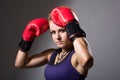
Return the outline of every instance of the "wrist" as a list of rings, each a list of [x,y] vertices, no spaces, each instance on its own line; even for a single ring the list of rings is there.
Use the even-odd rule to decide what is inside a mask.
[[[19,50],[23,51],[24,52],[29,51],[32,45],[33,41],[34,40],[30,41],[26,41],[22,38],[20,42],[19,43]]]
[[[80,35],[76,33],[77,34],[73,34],[69,36],[69,38],[72,42],[77,38],[82,37]]]
[[[85,34],[84,30],[81,29],[79,25],[78,21],[75,20],[70,22],[66,25],[66,30],[70,40],[73,42],[76,38],[82,37],[86,37],[86,32]]]

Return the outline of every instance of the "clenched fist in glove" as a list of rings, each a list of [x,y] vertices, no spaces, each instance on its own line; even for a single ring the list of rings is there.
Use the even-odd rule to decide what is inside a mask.
[[[46,31],[47,31],[48,27],[48,21],[44,18],[37,18],[32,20],[26,25],[26,26],[23,32],[21,42],[20,40],[19,46],[22,51],[28,51],[31,47],[32,43],[34,39],[34,38],[39,36]]]
[[[65,27],[69,37],[71,41],[73,41],[78,37],[86,37],[86,33],[81,29],[78,21],[76,20],[74,15],[71,9],[67,7],[63,6],[59,6],[61,7],[57,7],[52,10],[50,14],[50,19],[57,25],[61,27]]]

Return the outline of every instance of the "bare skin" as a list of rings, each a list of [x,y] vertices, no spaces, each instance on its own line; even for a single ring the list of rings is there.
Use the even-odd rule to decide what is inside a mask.
[[[69,49],[73,46],[75,50],[75,52],[72,56],[71,61],[72,66],[81,74],[84,75],[86,75],[88,71],[93,65],[93,57],[92,57],[88,43],[86,39],[82,37],[78,38],[76,38],[72,43],[69,39],[66,31],[64,27],[60,27],[56,25],[51,21],[49,21],[50,30],[51,36],[53,40],[58,47],[62,49],[62,51],[67,51],[65,52],[69,51]],[[50,61],[50,58],[52,54],[55,49],[49,49],[37,54],[33,55],[34,56],[29,56],[29,53],[28,52],[24,52],[19,49],[17,54],[15,62],[15,66],[19,68],[25,68],[38,67],[42,66],[46,64]],[[56,64],[57,60],[57,59],[56,57],[54,65]],[[62,52],[59,54],[63,54]]]

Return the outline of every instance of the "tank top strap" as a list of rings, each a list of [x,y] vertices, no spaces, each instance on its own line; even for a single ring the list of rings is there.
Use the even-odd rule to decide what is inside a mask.
[[[67,56],[69,62],[70,60],[71,62],[71,58],[75,51],[74,50],[73,48],[69,53],[68,58]]]

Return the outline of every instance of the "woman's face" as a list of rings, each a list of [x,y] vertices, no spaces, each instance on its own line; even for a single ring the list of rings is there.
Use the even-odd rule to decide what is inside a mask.
[[[65,29],[65,27],[60,27],[56,25],[50,20],[49,23],[50,28],[49,26],[50,30],[50,32],[53,40],[59,48],[66,48],[67,47],[72,43],[69,39],[67,33]]]

